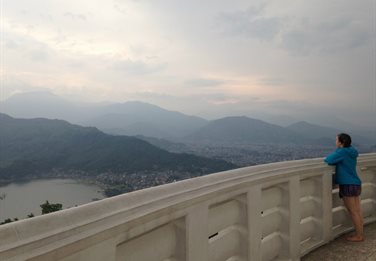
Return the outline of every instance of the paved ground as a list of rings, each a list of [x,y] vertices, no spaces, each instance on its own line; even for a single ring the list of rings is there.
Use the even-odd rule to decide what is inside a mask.
[[[365,225],[365,236],[366,240],[364,242],[356,243],[352,243],[345,240],[346,235],[340,237],[326,245],[325,245],[310,253],[305,256],[300,260],[305,261],[338,261],[336,260],[345,261],[376,261],[376,223]]]

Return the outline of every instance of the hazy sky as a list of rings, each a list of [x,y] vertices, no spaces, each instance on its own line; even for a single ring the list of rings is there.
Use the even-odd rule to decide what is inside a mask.
[[[374,0],[259,0],[251,1],[217,0],[143,0],[1,0],[1,99],[5,99],[13,94],[38,90],[49,90],[56,94],[70,98],[88,101],[115,101],[140,100],[187,113],[207,117],[238,115],[258,116],[263,114],[286,115],[303,118],[307,115],[324,115],[333,116],[357,124],[376,123],[376,8]]]

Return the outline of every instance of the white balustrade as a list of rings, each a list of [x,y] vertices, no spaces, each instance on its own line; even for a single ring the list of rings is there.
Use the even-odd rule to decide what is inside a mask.
[[[332,187],[332,175],[334,168],[324,164],[322,158],[260,165],[228,171],[138,191],[106,199],[81,206],[0,226],[0,260],[8,261],[15,260],[105,261],[240,261],[299,260],[301,256],[345,233],[353,229],[347,212],[338,196],[338,189]],[[376,154],[363,154],[358,159],[358,171],[363,183],[361,201],[365,223],[376,222]]]

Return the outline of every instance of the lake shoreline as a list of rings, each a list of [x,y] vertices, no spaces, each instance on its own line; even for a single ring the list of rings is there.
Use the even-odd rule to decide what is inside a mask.
[[[63,205],[63,209],[74,207],[106,198],[103,188],[97,185],[97,183],[92,180],[88,179],[53,177],[45,177],[34,177],[31,179],[19,179],[12,182],[8,179],[5,186],[3,181],[0,190],[0,196],[4,195],[4,197],[0,198],[0,222],[6,219],[25,219],[31,212],[35,217],[41,214],[40,205],[48,201],[52,204],[55,203],[59,203]]]
[[[83,184],[89,185],[93,185],[98,186],[101,190],[101,194],[105,197],[107,197],[104,190],[108,189],[108,185],[98,181],[95,176],[85,173],[80,172],[79,174],[76,172],[67,173],[67,172],[54,171],[51,173],[45,173],[35,174],[31,176],[21,177],[23,178],[7,179],[0,179],[0,188],[12,184],[21,184],[41,180],[66,179],[71,179]]]

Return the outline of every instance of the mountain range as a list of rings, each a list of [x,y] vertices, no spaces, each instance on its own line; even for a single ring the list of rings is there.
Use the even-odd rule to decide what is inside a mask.
[[[78,103],[67,100],[48,92],[35,92],[15,95],[4,101],[0,105],[1,112],[17,118],[37,118],[58,119],[65,120],[71,123],[87,126],[96,127],[105,132],[110,134],[127,135],[140,135],[161,138],[173,138],[182,137],[206,125],[208,121],[199,117],[186,115],[179,112],[167,110],[154,105],[136,101],[112,104],[104,103]]]
[[[349,130],[339,130],[302,121],[284,127],[264,121],[243,116],[228,117],[210,121],[202,118],[164,109],[155,105],[135,101],[111,104],[107,103],[96,104],[92,103],[78,103],[66,100],[50,93],[27,93],[13,96],[0,104],[1,112],[6,113],[14,117],[31,118],[41,117],[51,119],[61,119],[76,124],[95,127],[108,134],[135,136],[139,134],[143,137],[158,138],[151,141],[170,147],[165,140],[183,143],[205,143],[213,145],[224,144],[270,143],[283,144],[307,144],[332,146],[335,135],[341,132],[349,132]],[[351,132],[355,144],[371,146],[376,144],[376,132],[372,129],[359,134]]]
[[[192,155],[171,153],[134,137],[108,135],[93,127],[83,127],[60,120],[52,120],[39,118],[33,119],[16,119],[1,113],[0,118],[0,177],[9,179],[24,176],[47,172],[56,169],[67,171],[83,171],[94,174],[106,172],[119,173],[128,173],[142,171],[166,171],[173,170],[204,174],[235,168],[236,166],[222,160],[211,159]]]

